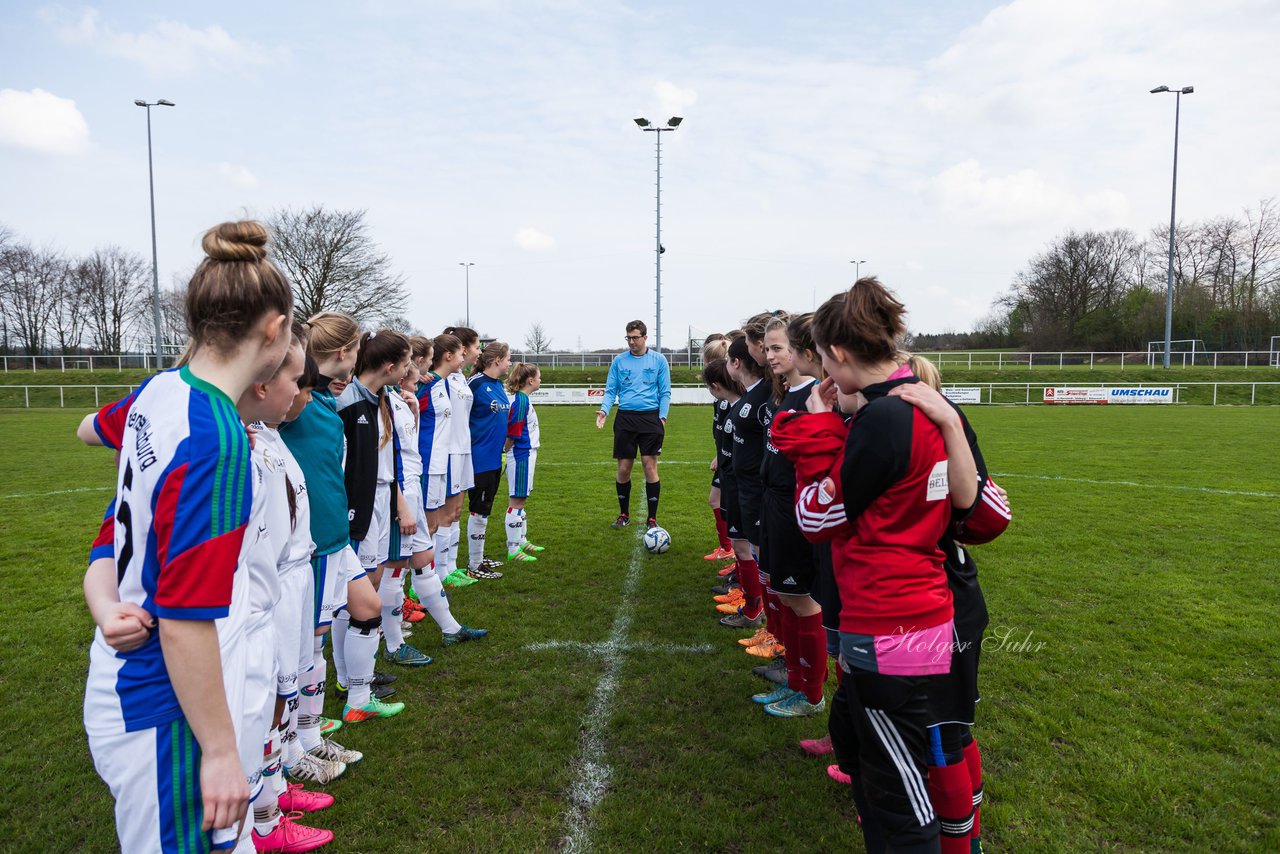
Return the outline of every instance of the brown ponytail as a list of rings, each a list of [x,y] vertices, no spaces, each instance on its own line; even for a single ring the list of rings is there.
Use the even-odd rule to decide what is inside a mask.
[[[433,371],[442,364],[447,354],[455,352],[462,349],[464,345],[457,337],[446,333],[436,337],[432,342],[432,354],[429,369]]]
[[[848,291],[834,295],[820,306],[814,314],[812,332],[816,344],[829,351],[832,346],[839,346],[852,357],[864,363],[873,364],[896,359],[900,353],[900,342],[906,331],[904,322],[905,308],[875,277],[863,277]]]
[[[505,384],[506,390],[513,394],[519,391],[534,377],[538,375],[540,369],[536,364],[520,362],[512,365],[511,369]]]
[[[708,386],[716,385],[739,396],[744,393],[742,386],[729,373],[727,360],[723,358],[719,358],[709,361],[704,367],[702,373],[703,382]]]
[[[387,329],[382,329],[372,333],[365,333],[360,340],[360,346],[355,368],[356,376],[366,371],[379,368],[387,364],[395,364],[410,355],[411,349],[408,339],[400,333]],[[386,385],[377,389],[378,404],[383,426],[383,437],[378,447],[383,448],[390,441],[394,426],[390,404],[386,398]]]
[[[488,368],[505,357],[511,352],[508,344],[501,342],[491,342],[482,349],[477,359],[475,370],[478,372],[484,372]]]

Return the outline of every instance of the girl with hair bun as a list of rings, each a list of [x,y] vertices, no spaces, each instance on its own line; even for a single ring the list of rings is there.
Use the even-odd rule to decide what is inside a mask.
[[[977,482],[972,472],[949,471],[944,433],[921,411],[891,391],[917,382],[899,346],[905,331],[905,307],[874,278],[861,278],[849,291],[832,296],[815,313],[811,331],[828,376],[810,397],[811,414],[781,412],[772,424],[772,440],[796,467],[798,485],[797,516],[808,539],[832,542],[834,576],[841,592],[840,663],[845,675],[835,697],[828,727],[842,769],[849,772],[868,850],[937,850],[940,826],[928,794],[930,682],[950,670],[955,614],[938,544],[951,519],[951,485],[970,491]],[[833,407],[837,393],[860,393],[866,401],[848,427]]]
[[[253,383],[270,381],[288,352],[293,301],[287,280],[266,257],[267,231],[259,222],[227,222],[209,230],[201,241],[206,255],[188,285],[185,309],[192,345],[187,365],[152,376],[132,394],[85,419],[77,435],[84,441],[117,449],[120,462],[111,529],[115,562],[99,560],[85,580],[86,599],[99,625],[111,625],[116,616],[153,624],[156,629],[124,655],[98,629],[91,649],[83,718],[95,767],[116,799],[116,830],[122,851],[176,848],[184,839],[208,848],[234,846],[238,828],[247,835],[248,776],[260,770],[261,750],[251,765],[243,761],[237,730],[245,726],[260,698],[246,696],[250,579],[236,569],[249,539],[249,520],[266,507],[254,494],[249,442],[235,405]],[[156,802],[156,791],[173,791],[171,802]]]

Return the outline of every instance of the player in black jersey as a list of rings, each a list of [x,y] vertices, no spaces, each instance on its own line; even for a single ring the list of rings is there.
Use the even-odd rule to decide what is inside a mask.
[[[706,560],[722,560],[732,558],[733,553],[724,516],[721,510],[721,484],[719,470],[719,456],[718,451],[711,461],[712,480],[708,497],[708,503],[712,510],[719,545],[710,553],[705,556]],[[708,337],[702,348],[701,361],[704,366],[716,359],[723,359],[726,353],[729,341],[724,335],[717,333]],[[730,401],[717,399],[713,408],[713,439],[718,447],[723,428],[723,419]],[[723,575],[727,576],[733,571],[727,568]]]
[[[824,687],[827,671],[827,644],[822,622],[822,608],[813,597],[818,581],[818,548],[808,542],[800,530],[795,517],[796,474],[793,464],[774,447],[767,434],[761,469],[764,497],[762,519],[762,554],[771,592],[777,595],[781,606],[775,622],[786,650],[787,684],[752,698],[765,705],[765,712],[784,718],[815,715],[825,708]],[[764,339],[765,352],[774,382],[773,402],[766,410],[766,419],[770,424],[778,411],[804,412],[818,374],[812,360],[803,360],[814,375],[803,375],[788,340],[788,318],[779,315],[768,322]]]
[[[703,380],[719,407],[723,406],[723,415],[719,420],[715,437],[717,464],[716,469],[719,482],[719,507],[733,556],[738,560],[747,560],[752,557],[749,544],[742,533],[737,483],[732,464],[732,437],[728,415],[731,404],[743,395],[743,389],[729,374],[726,359],[712,359],[703,369]],[[717,609],[736,616],[738,607],[744,603],[745,592],[738,582],[736,569],[727,574],[724,585],[716,591]]]

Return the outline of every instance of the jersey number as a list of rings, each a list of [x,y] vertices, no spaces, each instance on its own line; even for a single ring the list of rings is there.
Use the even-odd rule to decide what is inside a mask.
[[[128,501],[128,495],[132,482],[132,463],[128,461],[122,482],[122,497],[116,515],[117,523],[123,526],[125,534],[125,541],[117,557],[117,579],[118,585],[122,582],[133,555],[133,544],[131,518],[131,511]]]

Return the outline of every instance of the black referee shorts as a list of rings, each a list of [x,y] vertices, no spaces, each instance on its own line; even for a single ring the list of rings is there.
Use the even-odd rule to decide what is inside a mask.
[[[658,410],[642,411],[618,410],[614,423],[614,434],[613,457],[617,459],[634,459],[638,451],[641,456],[657,456],[661,454],[664,435],[664,426],[659,416]]]

